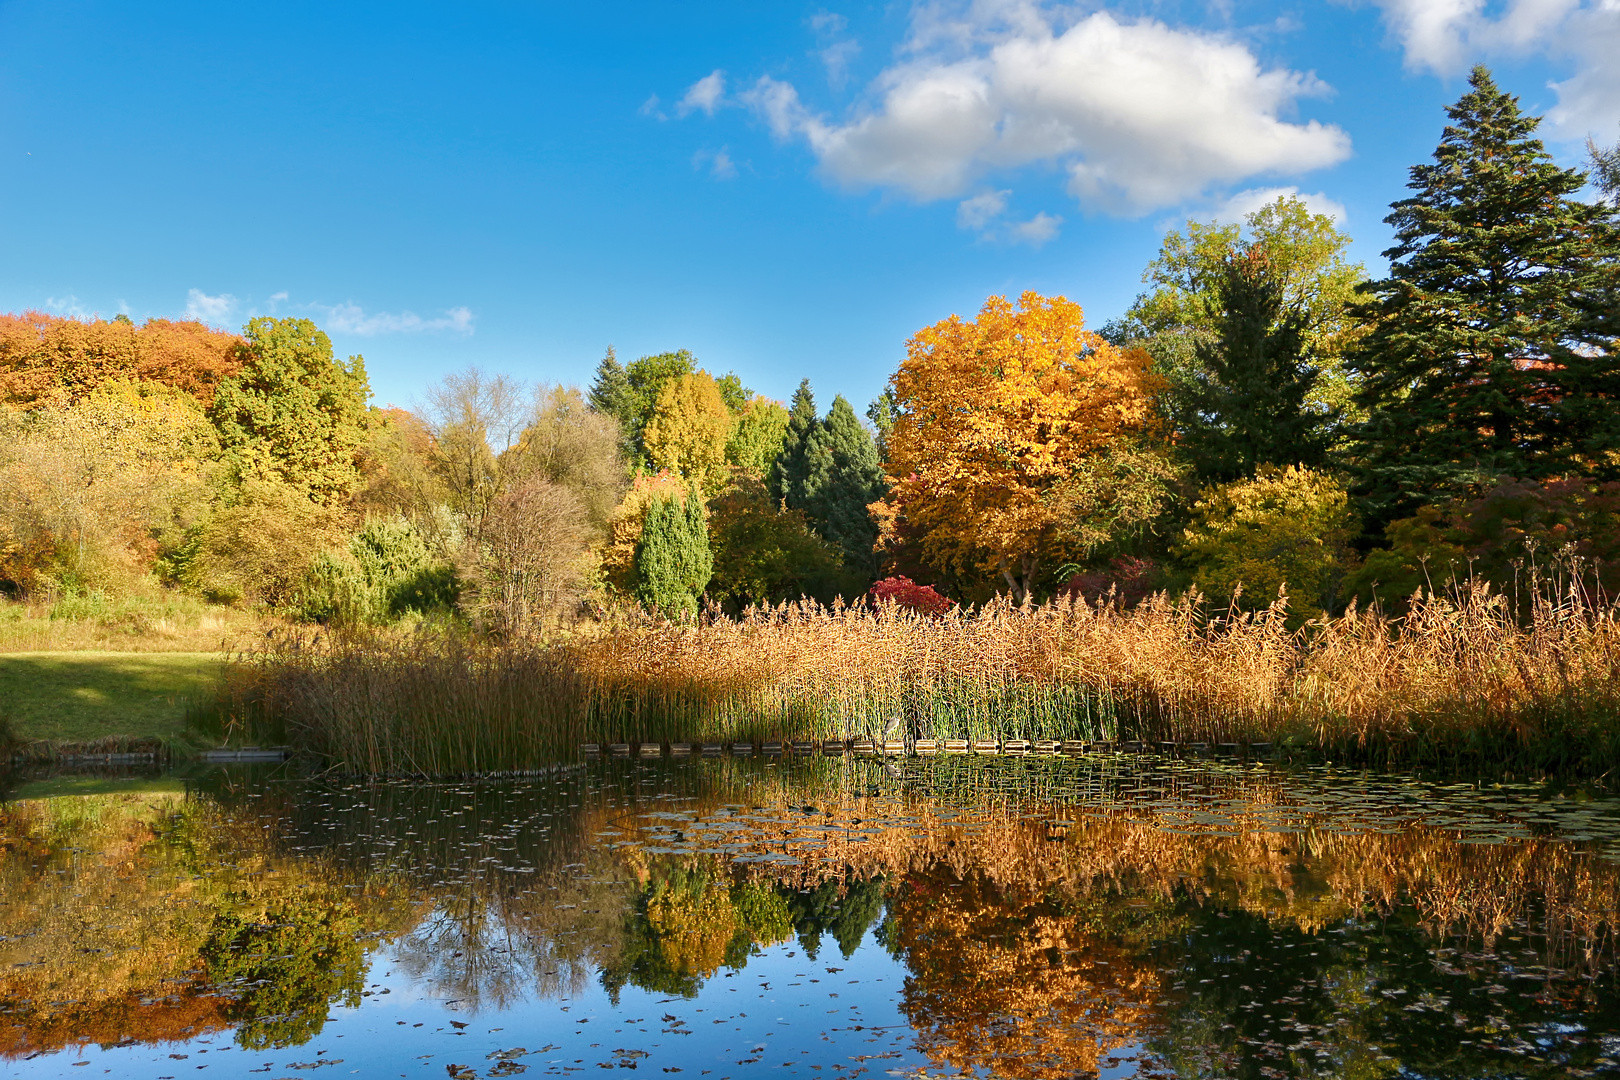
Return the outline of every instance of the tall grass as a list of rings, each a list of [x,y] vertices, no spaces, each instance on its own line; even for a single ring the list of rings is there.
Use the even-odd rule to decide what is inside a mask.
[[[1541,595],[1520,618],[1499,594],[1474,586],[1450,596],[1420,596],[1399,619],[1360,609],[1291,630],[1283,601],[1260,612],[1210,612],[1196,599],[1155,598],[1132,611],[1066,602],[1020,609],[1001,603],[936,619],[891,609],[794,604],[689,626],[645,621],[540,646],[489,646],[452,633],[307,640],[292,638],[241,659],[221,716],[247,731],[308,747],[351,771],[447,773],[524,768],[571,753],[579,742],[879,737],[1105,739],[1219,743],[1264,741],[1380,764],[1445,764],[1603,774],[1620,761],[1620,632],[1613,607],[1594,606],[1577,591]]]
[[[128,652],[215,651],[262,628],[268,621],[256,613],[206,603],[192,596],[153,587],[148,594],[112,595],[99,590],[77,591],[22,601],[0,601],[0,653],[91,649]]]

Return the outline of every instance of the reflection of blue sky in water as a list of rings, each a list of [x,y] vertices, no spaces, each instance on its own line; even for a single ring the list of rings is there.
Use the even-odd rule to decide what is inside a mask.
[[[1582,971],[1579,941],[1549,938],[1534,903],[1507,912],[1495,946],[1426,930],[1417,908],[1399,899],[1364,918],[1337,878],[1344,851],[1441,861],[1460,872],[1528,851],[1565,878],[1587,872],[1571,854],[1579,846],[1600,876],[1619,836],[1612,804],[1572,791],[1373,782],[1320,771],[1284,777],[1225,767],[1029,762],[908,764],[901,779],[858,761],[775,767],[752,762],[599,763],[557,785],[311,785],[205,780],[193,792],[242,816],[257,807],[292,860],[323,860],[347,880],[410,888],[415,906],[393,941],[373,947],[358,1006],[334,1003],[318,1036],[286,1050],[241,1050],[226,1030],[181,1043],[63,1051],[0,1063],[16,1077],[445,1076],[452,1063],[480,1076],[573,1074],[603,1067],[720,1078],[786,1073],[818,1077],[939,1072],[921,1046],[962,1045],[959,1020],[987,1042],[964,1055],[979,1071],[1070,1035],[1102,1040],[1101,1075],[1136,1075],[1135,1055],[1151,1050],[1162,1073],[1256,1077],[1334,1072],[1385,1077],[1403,1056],[1429,1075],[1617,1073],[1620,1029],[1611,945]],[[653,886],[686,866],[713,866],[716,896],[768,881],[799,926],[788,940],[709,954],[700,971],[661,972],[645,909]],[[842,866],[858,852],[886,875],[863,901],[815,893],[820,865]],[[1067,861],[1114,869],[1118,879],[1100,893],[1060,894],[1059,878],[1022,880],[1019,868]],[[1458,879],[1471,896],[1530,892],[1533,879]],[[960,898],[966,931],[930,926]],[[1075,1012],[1076,986],[1089,987],[1102,1020]],[[1261,873],[1242,865],[1242,853],[1273,860]],[[1150,870],[1179,885],[1155,893]],[[1284,908],[1313,926],[1272,920]],[[1532,846],[1551,833],[1573,841]]]

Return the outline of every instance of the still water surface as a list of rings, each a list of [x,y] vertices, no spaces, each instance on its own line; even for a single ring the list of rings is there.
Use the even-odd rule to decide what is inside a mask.
[[[1620,1074],[1620,995],[1613,929],[1620,921],[1620,805],[1539,786],[1447,785],[1354,773],[1116,757],[1060,759],[597,761],[543,779],[497,783],[370,783],[301,778],[270,768],[97,783],[87,795],[62,780],[20,784],[0,807],[0,1075],[34,1077],[490,1077],[635,1071],[696,1077],[797,1076],[1557,1077]]]

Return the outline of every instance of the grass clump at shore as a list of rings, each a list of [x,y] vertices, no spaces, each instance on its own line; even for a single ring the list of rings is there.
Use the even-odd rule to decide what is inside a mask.
[[[1258,612],[1210,612],[1196,599],[1156,598],[1131,611],[1066,602],[1024,609],[998,604],[936,618],[884,607],[824,607],[805,602],[687,625],[646,622],[543,645],[487,645],[453,633],[287,640],[238,659],[215,717],[215,733],[303,746],[354,772],[439,774],[525,768],[572,754],[580,742],[856,737],[1108,738],[1210,743],[1264,741],[1332,757],[1390,766],[1431,765],[1601,776],[1620,763],[1620,633],[1612,607],[1592,605],[1577,592],[1542,596],[1520,609],[1481,587],[1416,599],[1399,619],[1357,609],[1291,630],[1284,601]]]

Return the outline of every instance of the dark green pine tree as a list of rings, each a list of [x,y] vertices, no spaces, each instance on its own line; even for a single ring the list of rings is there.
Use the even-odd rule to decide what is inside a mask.
[[[1614,477],[1620,460],[1620,359],[1615,348],[1620,325],[1620,225],[1612,209],[1572,199],[1585,183],[1584,173],[1556,166],[1534,134],[1540,120],[1521,114],[1517,99],[1498,90],[1487,70],[1476,67],[1467,94],[1453,107],[1433,163],[1413,167],[1408,187],[1414,191],[1385,220],[1397,230],[1389,277],[1365,287],[1369,297],[1360,311],[1371,327],[1349,362],[1362,381],[1356,397],[1370,417],[1358,434],[1362,489],[1370,519],[1375,525],[1460,492],[1489,475],[1535,478],[1574,473]]]
[[[695,491],[689,491],[683,499],[671,497],[654,500],[647,508],[642,531],[634,556],[638,599],[647,606],[671,617],[689,617],[696,614],[699,601],[712,576],[713,561],[703,503]]]
[[[1260,464],[1320,466],[1326,460],[1331,416],[1306,404],[1319,370],[1307,359],[1309,314],[1287,303],[1285,283],[1258,248],[1235,251],[1224,263],[1209,312],[1217,335],[1196,345],[1200,374],[1191,394],[1183,441],[1201,482],[1218,483],[1252,476]]]
[[[622,365],[617,361],[614,349],[610,346],[598,366],[587,399],[589,406],[597,412],[613,418],[618,424],[621,432],[620,446],[627,462],[633,460],[636,431],[633,412],[633,395],[628,376]]]
[[[785,501],[790,508],[802,509],[805,499],[805,482],[809,474],[809,458],[811,438],[819,426],[813,394],[809,380],[804,379],[794,394],[789,412],[789,420],[782,449],[770,468],[768,484],[772,501],[779,503]]]
[[[804,510],[812,528],[830,543],[842,549],[846,566],[869,578],[876,574],[876,561],[873,549],[879,530],[866,508],[885,494],[886,486],[875,442],[870,432],[862,425],[849,402],[840,395],[836,396],[827,416],[810,434],[805,458],[806,470],[800,506],[789,499],[789,508]]]

